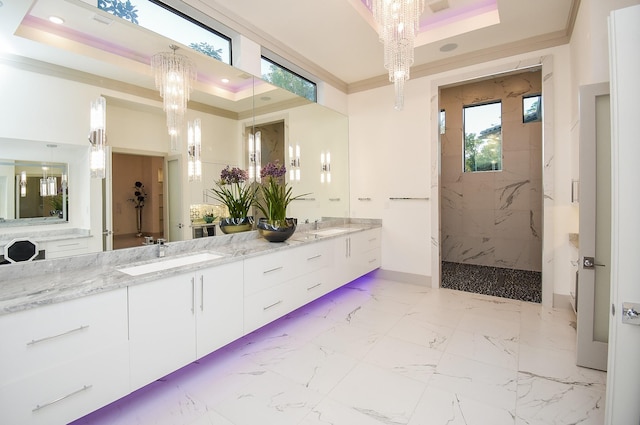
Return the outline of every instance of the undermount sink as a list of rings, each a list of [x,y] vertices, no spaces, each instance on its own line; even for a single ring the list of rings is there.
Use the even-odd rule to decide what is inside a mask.
[[[310,233],[321,237],[326,236],[331,236],[343,233],[349,232],[350,230],[351,229],[343,228],[330,228],[322,230],[321,230],[310,232]]]
[[[145,274],[198,263],[217,259],[223,257],[223,255],[206,252],[193,255],[174,258],[168,258],[145,264],[117,269],[117,270],[132,276],[137,276]]]

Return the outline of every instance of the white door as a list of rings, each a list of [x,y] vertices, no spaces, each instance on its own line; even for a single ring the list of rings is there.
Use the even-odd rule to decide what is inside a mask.
[[[580,263],[577,297],[577,365],[606,371],[608,334],[609,330],[611,210],[611,136],[609,82],[580,87],[580,212],[579,225],[580,241],[579,245]]]
[[[182,185],[182,171],[180,158],[177,157],[168,159],[167,164],[167,168],[168,178],[167,182],[168,200],[168,221],[169,225],[168,232],[168,241],[180,241],[184,239],[183,206],[184,199]]]
[[[608,373],[607,378],[606,425],[640,425],[640,325],[623,323],[622,302],[640,303],[640,261],[638,257],[640,238],[640,164],[640,141],[638,129],[638,100],[640,96],[640,56],[638,48],[640,44],[640,5],[611,12],[609,21],[610,35],[612,143],[612,230],[611,298],[612,307],[615,311],[610,321]]]

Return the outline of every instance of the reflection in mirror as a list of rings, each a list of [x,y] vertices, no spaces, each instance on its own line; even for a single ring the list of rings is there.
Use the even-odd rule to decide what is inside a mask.
[[[6,219],[29,219],[49,217],[67,219],[68,203],[67,190],[67,164],[55,163],[46,163],[23,161],[8,159],[0,159],[0,218]]]

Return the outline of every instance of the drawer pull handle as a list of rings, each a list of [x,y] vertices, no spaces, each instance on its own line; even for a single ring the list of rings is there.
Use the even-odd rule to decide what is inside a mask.
[[[306,289],[309,291],[318,287],[322,285],[322,283],[318,283],[316,284],[311,286]]]
[[[74,243],[60,244],[56,247],[60,248],[63,247],[76,246],[80,244],[77,242]]]
[[[266,274],[281,270],[282,268],[283,270],[283,266],[279,266],[281,267],[278,267],[264,271],[263,270],[263,274]]]
[[[280,300],[272,304],[265,307],[263,307],[263,311],[266,311],[282,303],[284,301]]]
[[[83,387],[66,395],[52,401],[46,403],[42,405],[36,405],[36,407],[31,411],[34,412],[38,411],[40,410],[57,403],[75,395],[79,393],[87,390],[93,387],[91,386],[93,385],[84,385]]]
[[[307,258],[308,261],[316,259],[322,257],[322,254],[320,254]]]
[[[31,341],[26,343],[27,346],[33,345],[42,342],[60,337],[74,333],[85,329],[89,328],[89,325],[83,325],[79,327],[59,334],[50,336],[35,340],[35,339]]]
[[[376,238],[369,239],[369,242],[373,242],[377,240],[377,238]]]
[[[378,260],[375,258],[369,261],[370,264],[375,262]]]

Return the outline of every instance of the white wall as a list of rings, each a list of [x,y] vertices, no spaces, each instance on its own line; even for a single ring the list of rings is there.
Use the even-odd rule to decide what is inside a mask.
[[[351,212],[354,217],[383,218],[383,269],[426,277],[439,276],[438,270],[432,270],[431,251],[438,250],[439,236],[437,231],[438,213],[433,213],[431,203],[438,202],[431,194],[431,185],[436,184],[439,171],[437,127],[437,86],[513,70],[515,66],[539,63],[546,57],[553,57],[553,75],[555,90],[549,93],[556,105],[569,104],[569,74],[568,45],[499,60],[409,81],[406,87],[404,111],[393,111],[393,88],[389,86],[349,95],[351,179]],[[545,230],[550,232],[545,243],[547,254],[547,274],[551,282],[552,292],[568,294],[571,281],[568,242],[563,220],[570,202],[569,195],[571,175],[569,168],[557,166],[552,170],[546,169],[545,193],[555,201],[546,207]],[[566,108],[556,107],[552,115],[544,118],[553,125],[547,141],[556,140],[553,151],[546,149],[553,163],[570,163],[570,145],[560,142],[569,139],[570,115]],[[430,201],[390,201],[389,197],[430,197]],[[561,226],[554,226],[554,220],[560,220]],[[372,198],[362,202],[357,198]]]

